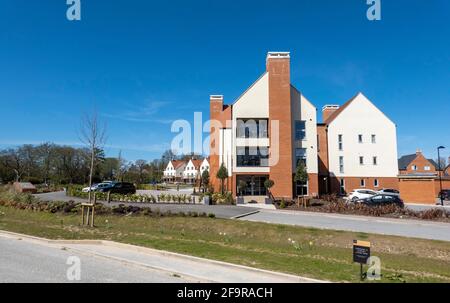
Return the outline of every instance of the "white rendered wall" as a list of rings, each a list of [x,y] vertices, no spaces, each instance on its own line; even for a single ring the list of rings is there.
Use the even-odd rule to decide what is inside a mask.
[[[307,172],[317,174],[318,172],[318,161],[317,138],[317,110],[315,106],[295,89],[292,86],[291,91],[292,123],[292,130],[293,132],[292,137],[294,141],[293,148],[293,169],[296,170],[295,155],[295,148],[306,148],[306,158]],[[295,141],[295,120],[301,121],[305,121],[306,133],[306,138],[301,141]]]
[[[329,169],[331,174],[340,177],[395,177],[398,175],[397,144],[396,125],[386,116],[371,102],[364,95],[360,94],[338,116],[328,127]],[[339,157],[344,156],[344,174],[340,173],[339,164]],[[339,152],[338,139],[339,134],[343,134],[343,150]],[[371,134],[376,135],[376,144],[371,143]],[[363,143],[358,143],[358,135],[363,134]],[[364,157],[364,165],[360,165],[359,160],[360,155]],[[376,156],[378,164],[373,166],[373,157]]]
[[[269,139],[248,139],[236,138],[236,131],[237,119],[242,118],[269,119],[269,74],[266,73],[256,82],[237,100],[233,106],[233,118],[232,129],[230,134],[232,139],[232,155],[233,171],[237,173],[270,173],[270,167],[260,167],[240,168],[236,167],[237,160],[236,151],[237,146],[256,146],[269,147]]]

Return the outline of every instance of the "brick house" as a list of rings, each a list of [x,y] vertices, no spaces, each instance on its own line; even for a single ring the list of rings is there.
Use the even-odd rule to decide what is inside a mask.
[[[427,159],[419,149],[415,154],[405,155],[398,160],[399,172],[400,175],[413,174],[428,174],[437,175],[438,171],[438,166],[436,162],[431,159]]]

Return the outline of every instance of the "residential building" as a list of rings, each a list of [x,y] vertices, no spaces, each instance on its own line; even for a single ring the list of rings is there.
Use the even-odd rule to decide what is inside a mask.
[[[208,171],[210,170],[209,159],[210,158],[205,158],[202,162],[200,166],[200,176],[202,176],[204,172],[204,171]]]
[[[228,176],[226,183],[227,190],[231,191],[235,196],[239,192],[248,197],[262,197],[268,194],[264,184],[266,180],[271,179],[275,185],[270,189],[274,197],[290,199],[298,195],[318,196],[317,132],[316,109],[314,105],[307,100],[305,96],[292,85],[290,79],[290,53],[284,52],[271,52],[267,55],[265,72],[236,100],[230,105],[225,105],[223,95],[214,95],[210,97],[211,123],[210,163],[211,181],[216,190],[220,190],[220,181],[215,177],[222,163],[227,168]],[[300,161],[304,162],[310,180],[303,184],[294,182],[294,175],[297,165]],[[247,185],[237,190],[243,184]]]
[[[201,175],[205,170],[209,170],[209,163],[208,158],[202,159],[204,160],[190,159],[189,161],[175,160],[170,161],[167,166],[163,173],[163,177],[164,181],[171,183],[178,182],[182,182],[188,184],[197,184]]]
[[[366,188],[375,190],[385,188],[398,188],[398,179],[397,144],[396,125],[361,92],[341,106],[335,105],[323,106],[323,123],[318,124],[319,160],[319,185],[321,194],[330,193],[336,193],[345,194],[357,188]]]
[[[438,165],[434,160],[425,158],[421,151],[417,150],[416,154],[405,155],[399,158],[398,162],[399,168],[399,172],[401,175],[412,174],[428,174],[437,175],[438,171]]]
[[[164,181],[171,183],[177,182],[181,182],[183,179],[185,169],[187,164],[185,161],[175,160],[170,160],[166,168],[163,173]]]
[[[192,159],[188,161],[183,173],[183,179],[184,183],[189,184],[195,184],[200,177],[200,167],[203,161],[199,160]]]

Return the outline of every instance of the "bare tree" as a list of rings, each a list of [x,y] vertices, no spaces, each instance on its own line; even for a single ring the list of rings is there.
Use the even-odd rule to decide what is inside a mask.
[[[92,114],[84,114],[81,121],[80,134],[80,139],[84,144],[88,146],[90,155],[90,161],[89,184],[89,188],[93,187],[92,186],[92,182],[95,165],[96,153],[102,149],[106,141],[106,124],[100,124],[96,110]],[[89,202],[91,202],[91,190],[89,190]]]

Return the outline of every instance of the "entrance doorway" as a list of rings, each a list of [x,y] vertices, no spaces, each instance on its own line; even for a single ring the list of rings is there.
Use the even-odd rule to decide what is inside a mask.
[[[270,177],[263,175],[238,175],[236,181],[237,179],[236,186],[237,186],[236,191],[238,194],[242,194],[244,196],[267,196],[267,191],[264,185],[265,181]],[[242,181],[247,185],[243,188],[239,188],[239,184],[243,183],[242,182]]]

